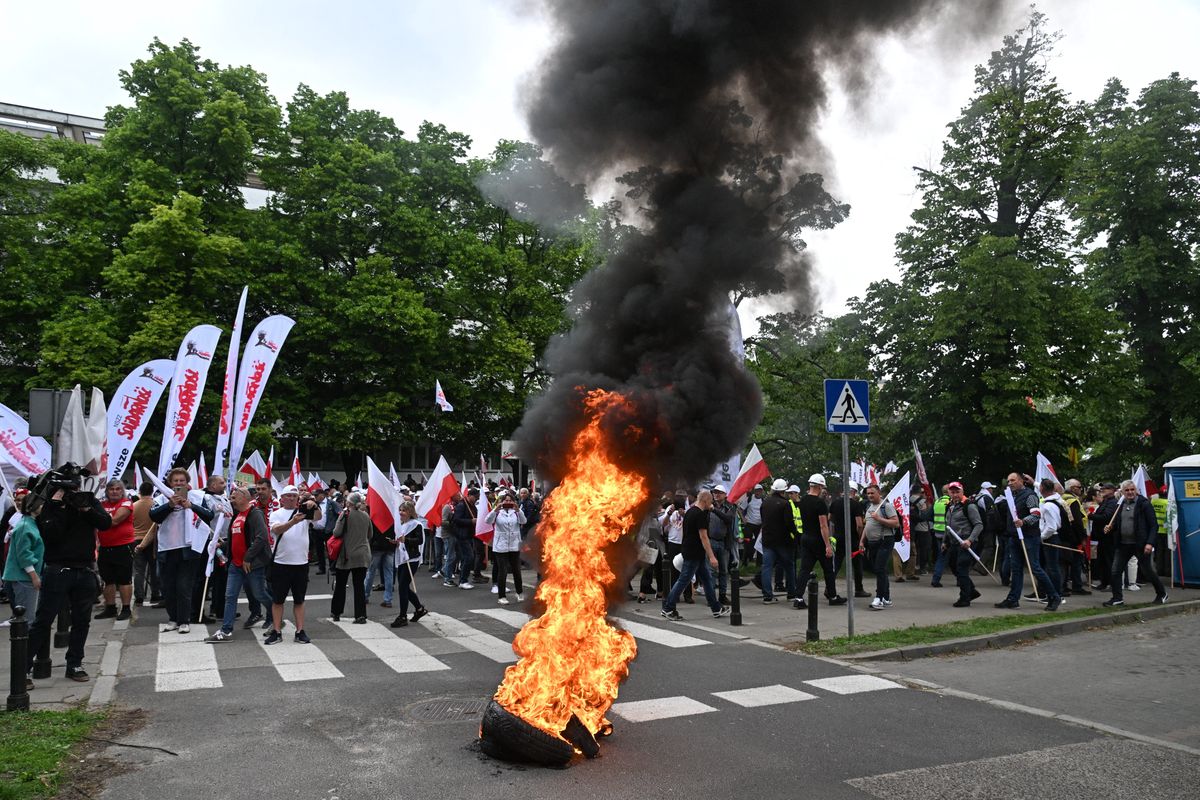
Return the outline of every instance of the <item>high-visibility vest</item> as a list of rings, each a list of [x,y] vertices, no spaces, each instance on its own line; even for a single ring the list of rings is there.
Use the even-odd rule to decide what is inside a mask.
[[[1167,521],[1168,501],[1160,497],[1150,500],[1158,523],[1158,535],[1167,535]]]
[[[789,503],[791,507],[793,518],[798,536],[803,534],[803,523],[801,515],[799,503],[796,502],[789,499]]]
[[[933,520],[932,527],[934,532],[944,534],[946,530],[946,512],[950,501],[947,495],[943,495],[935,501],[933,508]]]

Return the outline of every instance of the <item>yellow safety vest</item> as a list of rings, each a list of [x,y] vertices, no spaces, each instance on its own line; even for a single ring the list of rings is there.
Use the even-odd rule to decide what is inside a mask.
[[[945,533],[946,529],[946,512],[950,501],[947,495],[943,495],[936,500],[933,506],[933,520],[932,527],[935,532]]]

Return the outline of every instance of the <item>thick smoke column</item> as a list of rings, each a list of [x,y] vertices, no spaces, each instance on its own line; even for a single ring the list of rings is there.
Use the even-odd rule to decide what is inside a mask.
[[[824,192],[820,176],[801,169],[822,159],[813,134],[828,91],[822,74],[830,68],[848,76],[851,85],[869,85],[871,43],[880,35],[904,32],[925,18],[956,10],[947,0],[816,0],[768,2],[749,0],[558,0],[546,4],[559,38],[531,90],[528,113],[532,134],[567,180],[589,182],[621,175],[641,213],[620,251],[576,288],[574,329],[550,346],[546,358],[555,382],[530,405],[516,437],[544,474],[555,480],[565,472],[568,443],[583,425],[580,387],[614,389],[631,399],[634,411],[617,412],[606,422],[620,442],[617,460],[664,484],[699,481],[719,461],[742,447],[760,417],[762,401],[757,381],[730,355],[724,323],[731,291],[761,293],[809,287],[799,231],[836,225],[849,211]],[[975,22],[993,17],[1002,0],[984,0],[956,13]]]

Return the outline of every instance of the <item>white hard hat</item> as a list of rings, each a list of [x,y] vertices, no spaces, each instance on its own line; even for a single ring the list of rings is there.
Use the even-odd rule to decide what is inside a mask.
[[[727,493],[726,488],[722,485],[716,485],[711,491],[714,493]]]
[[[684,561],[682,553],[677,553],[674,557],[672,563],[676,571],[682,571]]]
[[[856,491],[860,488],[857,482],[851,479],[848,483],[848,488],[852,491]]]
[[[776,478],[773,482],[771,487],[772,491],[786,491],[788,485],[786,481],[781,478]]]
[[[826,486],[826,481],[823,475],[818,473],[810,476],[807,482],[811,485],[819,485],[823,487]]]
[[[787,493],[800,493],[801,491],[797,485],[793,484],[787,488]]]

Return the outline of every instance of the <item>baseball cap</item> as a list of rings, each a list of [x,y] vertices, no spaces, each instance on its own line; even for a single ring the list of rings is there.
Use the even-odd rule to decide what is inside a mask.
[[[786,491],[788,487],[787,482],[781,478],[776,478],[773,482],[771,487],[772,491]]]
[[[988,481],[983,481],[981,484],[981,490],[986,490],[996,488],[996,485]]]
[[[848,488],[852,491],[856,491],[860,488],[858,483],[851,479],[848,483]]]
[[[811,475],[807,482],[811,485],[815,485],[826,486],[826,481],[823,475],[818,473]]]
[[[285,495],[294,494],[298,495],[299,493],[298,489],[293,485],[287,485],[280,494],[281,496]]]
[[[722,485],[718,485],[713,487],[712,492],[717,493],[727,493],[726,488]]]
[[[963,488],[962,483],[957,481],[953,481],[947,484],[947,489],[956,489],[962,492]]]

